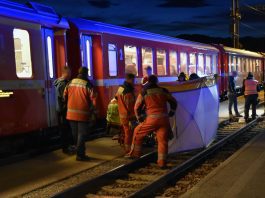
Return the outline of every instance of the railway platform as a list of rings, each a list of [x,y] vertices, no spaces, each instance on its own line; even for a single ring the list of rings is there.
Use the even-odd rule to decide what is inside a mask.
[[[265,191],[264,185],[265,183],[265,133],[262,133],[256,137],[224,162],[203,179],[196,185],[190,190],[181,197],[182,198],[237,198],[249,198],[251,197],[260,198],[264,197]]]
[[[224,100],[226,101],[220,102],[219,111],[219,123],[223,121],[228,119],[229,118],[228,107],[228,100]],[[244,96],[239,96],[238,99],[238,108],[239,112],[243,115],[244,111],[244,105],[245,101]],[[260,103],[264,102],[264,91],[260,91],[262,92],[259,92],[259,95]],[[256,113],[259,115],[261,115],[265,112],[261,110],[264,108],[260,108],[260,110]],[[233,111],[234,113],[234,110]],[[250,114],[251,116],[251,113]]]
[[[123,151],[117,141],[114,141],[110,138],[100,138],[87,142],[87,153],[92,159],[88,162],[77,162],[75,159],[75,155],[70,156],[63,154],[61,150],[57,150],[34,158],[19,162],[13,164],[0,167],[0,197],[15,197],[30,191],[49,184],[77,173],[87,169],[89,169],[109,160],[113,160],[113,159],[123,155]]]

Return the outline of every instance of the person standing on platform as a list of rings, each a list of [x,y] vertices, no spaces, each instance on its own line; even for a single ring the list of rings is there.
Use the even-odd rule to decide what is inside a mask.
[[[78,76],[71,81],[67,86],[64,92],[64,97],[67,102],[67,114],[66,118],[70,121],[70,123],[72,130],[73,136],[75,140],[77,148],[77,152],[76,161],[86,161],[90,159],[85,153],[86,148],[85,145],[85,137],[87,133],[91,130],[93,118],[93,115],[95,111],[95,102],[96,96],[94,92],[93,86],[88,78],[88,69],[85,67],[81,67],[78,72]]]
[[[247,123],[249,120],[249,110],[251,105],[252,107],[252,119],[255,119],[256,117],[256,107],[258,103],[258,92],[260,91],[259,88],[259,82],[256,80],[254,80],[254,77],[252,73],[250,72],[249,72],[247,77],[248,78],[243,81],[243,90],[245,98],[245,119]]]
[[[148,79],[150,75],[151,77],[152,73],[152,67],[151,66],[147,66],[144,70],[145,70],[145,74],[143,78],[141,83],[143,84],[141,85],[144,85],[148,83]]]
[[[118,102],[118,108],[120,120],[120,122],[123,128],[124,132],[124,145],[125,153],[128,153],[130,150],[132,139],[133,131],[133,127],[135,120],[134,107],[135,103],[134,84],[135,76],[132,74],[126,74],[126,77],[123,85],[119,87],[117,92],[115,96]]]
[[[244,117],[238,112],[237,101],[237,96],[236,87],[235,78],[236,78],[238,74],[237,75],[237,71],[233,71],[231,76],[229,76],[228,87],[228,95],[229,103],[228,107],[229,111],[229,118],[231,119],[233,118],[232,109],[233,104],[234,106],[235,116],[238,117]]]
[[[71,77],[71,71],[69,67],[65,66],[62,70],[62,76],[54,81],[54,85],[56,90],[56,110],[57,114],[60,133],[62,144],[62,149],[63,153],[68,154],[72,154],[75,152],[75,148],[76,147],[72,146],[73,142],[73,137],[71,133],[71,129],[69,123],[66,118],[66,113],[67,111],[66,104],[63,97],[65,88],[69,82]]]
[[[157,162],[159,167],[166,167],[166,159],[168,151],[168,137],[171,131],[169,120],[169,116],[170,117],[174,116],[177,106],[177,102],[173,96],[166,89],[162,88],[157,85],[158,81],[157,77],[154,75],[149,76],[149,81],[137,98],[136,103],[134,108],[137,120],[141,123],[135,128],[131,150],[127,157],[141,157],[141,147],[145,136],[152,132],[156,132],[157,139],[158,143],[158,160]],[[141,109],[145,104],[146,112],[147,116],[145,120],[141,120],[141,115],[140,117]],[[167,108],[167,103],[171,104],[169,114]]]

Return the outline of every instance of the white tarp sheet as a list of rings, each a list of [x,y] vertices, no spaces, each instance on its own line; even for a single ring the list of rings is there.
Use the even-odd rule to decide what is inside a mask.
[[[178,106],[175,117],[171,118],[171,124],[174,136],[174,138],[169,141],[169,153],[171,153],[188,150],[206,147],[214,140],[217,131],[218,123],[219,99],[217,84],[209,87],[201,87],[196,89],[190,90],[186,90],[182,92],[174,92],[172,93],[178,102]]]

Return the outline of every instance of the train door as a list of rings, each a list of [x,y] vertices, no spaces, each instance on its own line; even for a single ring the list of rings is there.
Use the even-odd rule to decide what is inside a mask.
[[[55,88],[53,84],[54,81],[56,77],[54,62],[54,38],[54,34],[53,30],[49,29],[43,29],[45,52],[45,60],[46,70],[45,74],[46,80],[45,78],[46,84],[46,91],[45,89],[46,97],[46,103],[47,111],[48,123],[49,127],[55,126],[57,123],[56,107]]]
[[[83,66],[87,67],[89,71],[88,70],[88,75],[90,79],[93,79],[93,75],[92,58],[92,40],[91,36],[87,35],[82,35],[81,40],[81,52],[82,62],[82,66]]]

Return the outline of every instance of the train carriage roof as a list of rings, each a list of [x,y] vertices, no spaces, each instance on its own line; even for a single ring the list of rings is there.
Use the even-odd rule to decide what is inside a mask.
[[[69,25],[66,19],[61,17],[55,12],[53,8],[45,5],[33,2],[30,2],[26,4],[21,4],[5,0],[1,0],[0,3],[0,16],[12,18],[29,22],[31,22],[43,25],[43,26],[52,27],[65,28],[69,28]]]
[[[167,43],[185,46],[188,46],[197,49],[205,50],[209,50],[218,52],[218,49],[210,45],[181,39],[171,37],[157,34],[143,31],[139,30],[132,29],[114,25],[88,20],[76,18],[70,18],[69,21],[73,23],[80,31],[89,31],[104,34],[110,34],[128,37],[138,38],[141,39],[154,41]]]
[[[242,49],[238,49],[224,46],[223,49],[224,47],[225,52],[232,54],[238,55],[249,56],[259,58],[263,58],[263,56],[259,53],[255,52]]]

